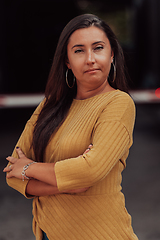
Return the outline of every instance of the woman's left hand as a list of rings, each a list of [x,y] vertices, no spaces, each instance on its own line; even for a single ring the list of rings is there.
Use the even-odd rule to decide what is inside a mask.
[[[7,172],[7,176],[5,177],[9,178],[14,177],[20,179],[22,179],[22,175],[23,167],[28,164],[28,163],[33,162],[33,161],[27,158],[24,154],[20,148],[17,148],[16,150],[19,157],[19,158],[10,157],[10,156],[6,158],[9,162],[8,166],[4,168],[3,172]]]

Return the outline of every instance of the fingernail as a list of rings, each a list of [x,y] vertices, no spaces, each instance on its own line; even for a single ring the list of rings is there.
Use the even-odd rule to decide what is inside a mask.
[[[19,149],[18,145],[16,148],[17,149]]]

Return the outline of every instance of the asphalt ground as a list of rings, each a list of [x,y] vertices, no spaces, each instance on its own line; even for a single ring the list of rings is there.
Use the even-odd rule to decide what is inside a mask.
[[[122,184],[124,193],[126,198],[126,205],[128,212],[132,215],[133,228],[140,240],[160,240],[160,160],[160,104],[137,104],[137,114],[134,135],[134,143],[131,149],[127,162],[127,167],[123,173],[123,180]],[[0,109],[0,240],[33,240],[35,239],[32,232],[32,200],[28,200],[19,193],[7,186],[5,179],[5,175],[2,171],[7,162],[5,158],[12,153],[12,151],[22,131],[27,120],[33,112],[34,108],[16,108],[14,109]]]

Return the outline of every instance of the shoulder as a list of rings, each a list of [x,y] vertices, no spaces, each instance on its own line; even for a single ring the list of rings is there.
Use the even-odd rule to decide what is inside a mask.
[[[132,112],[134,113],[135,111],[135,106],[134,102],[132,98],[128,93],[118,90],[117,93],[113,99],[113,104],[114,102],[116,106],[117,104],[117,108],[120,109],[121,109],[122,115],[125,114],[126,114],[127,111]]]
[[[125,112],[128,109],[133,109],[131,110],[135,111],[135,105],[133,100],[129,94],[125,92],[118,90],[116,90],[112,92],[111,91],[109,95],[104,95],[103,98],[103,103],[104,109],[112,109],[112,112],[117,112],[115,111],[121,112],[122,116],[124,111]]]
[[[100,116],[100,120],[102,121],[113,122],[111,121],[118,122],[116,121],[120,122],[128,128],[130,128],[132,129],[134,124],[135,118],[135,105],[133,100],[130,95],[126,93],[119,90],[117,90],[110,93],[110,97],[108,100],[104,95],[103,109]]]
[[[124,103],[134,105],[134,101],[133,100],[129,94],[120,90],[116,90],[108,92],[98,95],[94,96],[96,97],[91,98],[92,102],[96,104],[100,104],[98,103],[102,102],[104,106],[106,103],[107,105],[111,103],[114,103],[118,105],[121,103]]]
[[[114,109],[114,113],[112,117],[117,121],[119,121],[125,126],[128,131],[128,132],[132,133],[135,121],[135,119],[136,111],[134,102],[130,95],[122,91],[118,90],[113,99],[111,104],[111,108]]]
[[[34,124],[36,122],[39,115],[41,111],[42,110],[45,103],[46,99],[45,99],[41,102],[40,103],[37,107],[33,113],[31,117],[28,121],[28,123]]]
[[[130,104],[134,106],[134,102],[130,95],[127,93],[120,90],[116,90],[116,92],[115,90],[112,96],[111,101],[112,102],[114,102],[118,104],[118,105],[122,103],[127,104],[125,105]]]

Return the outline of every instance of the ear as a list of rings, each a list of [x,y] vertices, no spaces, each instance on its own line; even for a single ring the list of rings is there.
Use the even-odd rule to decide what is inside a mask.
[[[113,49],[111,52],[111,60],[113,63],[114,54]]]
[[[67,56],[65,63],[69,70],[70,68],[71,70],[71,67]]]

